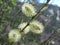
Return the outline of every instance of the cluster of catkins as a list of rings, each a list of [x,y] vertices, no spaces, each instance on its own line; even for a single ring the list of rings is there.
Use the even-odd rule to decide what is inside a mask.
[[[37,20],[32,20],[29,24],[23,31],[24,32],[19,32],[27,25],[28,22],[24,22],[18,25],[18,29],[14,29],[10,30],[10,32],[8,34],[8,38],[10,42],[17,42],[21,39],[22,35],[22,33],[24,34],[28,34],[26,33],[31,32],[37,34],[41,34],[43,32],[44,28],[43,24]],[[24,3],[21,8],[22,8],[22,12],[25,16],[30,17],[32,17],[36,15],[36,13],[37,15],[36,10],[32,4],[28,3]]]

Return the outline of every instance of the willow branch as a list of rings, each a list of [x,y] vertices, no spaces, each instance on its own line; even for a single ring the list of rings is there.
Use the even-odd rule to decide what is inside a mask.
[[[39,14],[44,11],[41,11],[43,8],[47,6],[50,0],[47,0],[47,1],[40,9],[35,16],[33,16],[29,22],[27,24],[20,32],[24,32],[23,31],[28,25],[29,27],[30,22],[34,19],[36,19],[34,18],[38,16],[38,14]]]

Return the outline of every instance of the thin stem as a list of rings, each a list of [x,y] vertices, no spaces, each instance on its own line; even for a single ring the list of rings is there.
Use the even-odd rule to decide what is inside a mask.
[[[34,18],[38,16],[38,14],[40,14],[42,9],[46,6],[49,4],[47,3],[51,0],[47,0],[46,4],[43,5],[40,9],[35,16],[33,16],[29,22],[27,24],[20,32],[24,32],[23,31],[30,23],[33,19],[36,19]],[[42,12],[43,12],[43,11],[42,10]]]
[[[53,38],[56,33],[56,31],[52,32],[48,39],[41,43],[41,45],[43,45],[49,40]]]

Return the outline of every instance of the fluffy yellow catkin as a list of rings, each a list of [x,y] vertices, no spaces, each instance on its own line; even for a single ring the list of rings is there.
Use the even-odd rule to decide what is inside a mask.
[[[24,3],[22,6],[22,12],[26,15],[24,16],[30,17],[34,16],[36,13],[36,11],[33,5],[28,3]]]
[[[30,28],[31,32],[38,34],[42,33],[44,31],[44,27],[42,23],[36,20],[35,20],[31,22],[30,23]]]
[[[19,24],[18,28],[22,30],[27,24],[27,22],[22,22],[24,23]],[[30,31],[30,27],[28,25],[23,31],[24,34],[26,34]]]
[[[8,38],[10,42],[18,42],[21,38],[21,33],[16,29],[12,29],[8,34]]]

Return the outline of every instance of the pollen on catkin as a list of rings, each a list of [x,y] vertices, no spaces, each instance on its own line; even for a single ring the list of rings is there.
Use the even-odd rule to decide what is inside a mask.
[[[21,33],[16,29],[12,29],[8,34],[8,38],[10,42],[18,42],[21,38]]]
[[[42,23],[36,20],[35,20],[31,22],[30,23],[30,28],[31,32],[38,34],[42,33],[44,31],[44,27]]]
[[[22,12],[23,12],[25,16],[30,17],[35,16],[36,12],[36,11],[33,5],[29,3],[24,3],[22,6]]]
[[[18,27],[21,31],[27,24],[27,22],[24,22],[20,24],[19,23]],[[28,25],[23,31],[24,34],[26,34],[30,31],[30,27]]]

